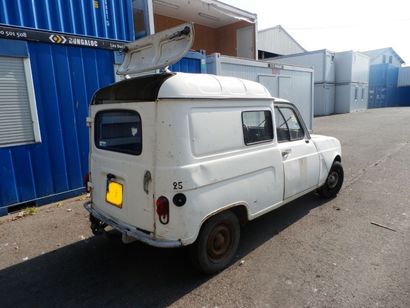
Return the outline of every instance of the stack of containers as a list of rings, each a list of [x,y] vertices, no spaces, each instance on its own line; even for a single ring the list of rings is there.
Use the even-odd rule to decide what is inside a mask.
[[[369,57],[361,53],[353,51],[346,51],[344,52],[339,52],[335,54],[335,67],[336,75],[335,73],[336,88],[335,113],[347,113],[367,109],[368,103],[369,64]]]
[[[400,67],[398,71],[398,81],[397,86],[398,86],[397,90],[398,102],[400,106],[410,106],[410,67]]]
[[[324,49],[315,51],[266,59],[264,60],[274,63],[297,65],[306,67],[310,67],[314,69],[314,116],[320,116],[329,115],[335,113],[335,71],[334,58],[335,54],[328,50]]]
[[[308,129],[312,129],[313,121],[313,82],[314,78],[312,68],[299,67],[290,65],[284,65],[267,62],[225,56],[215,53],[206,57],[207,66],[207,73],[218,75],[235,77],[255,81],[260,83],[265,86],[274,97],[280,97],[288,100],[297,106],[304,121]]]
[[[394,106],[398,106],[398,94],[397,87],[399,67],[388,63],[384,63],[380,64],[375,64],[370,66],[369,83],[369,108],[377,108]]]

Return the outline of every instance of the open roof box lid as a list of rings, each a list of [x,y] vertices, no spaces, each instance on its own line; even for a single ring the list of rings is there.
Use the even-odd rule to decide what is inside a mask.
[[[179,61],[191,48],[194,40],[194,29],[192,23],[186,23],[180,25],[135,41],[126,45],[124,49],[125,55],[124,61],[117,71],[119,75],[137,74],[158,69],[164,68]]]

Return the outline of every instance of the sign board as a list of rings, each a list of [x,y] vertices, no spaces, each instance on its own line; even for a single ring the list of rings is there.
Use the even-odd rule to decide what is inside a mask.
[[[103,39],[84,36],[73,35],[57,32],[25,28],[0,25],[0,38],[22,40],[56,44],[60,45],[84,47],[99,48],[111,50],[123,50],[127,42]]]

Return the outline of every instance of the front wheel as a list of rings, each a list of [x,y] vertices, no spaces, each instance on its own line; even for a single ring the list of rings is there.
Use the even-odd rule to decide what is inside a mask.
[[[325,198],[332,198],[336,197],[342,186],[344,178],[344,173],[343,168],[340,162],[336,161],[335,161],[332,166],[330,170],[327,178],[326,181],[323,186],[321,186],[318,190],[319,195],[320,195]]]
[[[195,243],[190,248],[190,252],[191,260],[194,266],[203,273],[210,274],[216,273],[227,267],[233,259],[238,248],[240,236],[240,225],[237,217],[232,211],[226,211],[211,218],[204,224]]]

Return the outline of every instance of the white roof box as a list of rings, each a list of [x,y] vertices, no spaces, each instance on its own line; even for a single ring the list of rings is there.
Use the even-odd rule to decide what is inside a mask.
[[[132,74],[136,74],[157,69],[164,68],[179,61],[191,48],[194,40],[194,30],[193,25],[189,23],[185,23],[180,25],[135,41],[126,45],[124,49],[125,54],[125,58],[123,63],[117,71],[117,74],[123,75]]]

